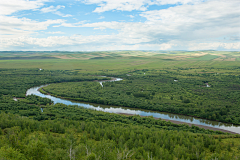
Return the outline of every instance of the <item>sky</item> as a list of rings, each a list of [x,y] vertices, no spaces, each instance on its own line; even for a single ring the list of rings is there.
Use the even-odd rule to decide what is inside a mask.
[[[240,0],[0,0],[0,51],[96,51],[119,50],[219,50],[240,51]]]

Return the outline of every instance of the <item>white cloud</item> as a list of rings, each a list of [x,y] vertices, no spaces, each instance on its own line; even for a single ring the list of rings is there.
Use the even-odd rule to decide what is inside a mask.
[[[142,11],[146,11],[149,5],[157,5],[176,4],[194,4],[200,2],[204,0],[78,0],[82,2],[82,3],[89,4],[96,4],[99,6],[93,11],[96,12],[102,12],[114,10],[127,11],[137,10]]]
[[[104,19],[106,17],[103,16],[101,16],[97,19]]]
[[[62,9],[64,9],[66,7],[62,5],[59,5],[55,7],[54,6],[50,6],[45,8],[42,8],[41,11],[43,13],[49,13],[50,12],[57,15],[64,17],[70,17],[73,15],[67,14],[66,15],[62,13],[59,11],[57,10]]]
[[[26,46],[32,48],[37,48],[43,50],[54,48],[60,48],[64,50],[94,50],[142,50],[146,49],[153,50],[163,50],[174,49],[175,46],[179,46],[183,44],[182,42],[178,42],[174,41],[168,43],[156,44],[139,44],[135,42],[131,43],[132,39],[129,40],[128,37],[123,39],[122,35],[104,35],[90,36],[75,35],[71,36],[50,36],[46,38],[42,38],[22,37],[7,39],[0,41],[0,50],[4,50],[9,47],[13,48],[14,47],[24,47]],[[215,42],[211,43],[192,43],[188,44],[184,47],[189,50],[202,50],[217,49],[236,50],[240,50],[240,42],[232,43],[226,43]],[[124,40],[124,44],[120,41]]]
[[[239,8],[240,4],[240,0],[211,0],[204,2],[200,0],[157,0],[153,1],[147,0],[131,0],[127,2],[127,0],[112,1],[104,0],[87,0],[83,3],[92,4],[96,4],[99,6],[94,12],[102,12],[112,10],[142,10],[140,16],[146,18],[146,22],[116,22],[118,21],[90,23],[86,21],[81,21],[77,23],[68,23],[63,20],[51,20],[40,22],[25,18],[20,19],[16,17],[4,16],[0,17],[1,40],[0,41],[1,50],[13,47],[33,47],[46,49],[59,48],[81,50],[96,50],[147,49],[165,50],[182,48],[191,50],[216,49],[239,50],[240,46],[239,38],[240,34],[239,25],[240,27],[240,12]],[[46,30],[48,26],[53,24],[57,24],[52,27],[87,27],[95,29],[111,29],[117,31],[117,34],[94,35],[82,36],[83,35],[61,36],[50,36],[46,38],[35,38],[28,36],[39,30]],[[170,4],[182,4],[169,8],[160,10],[144,11],[149,5],[158,4],[156,5]],[[65,8],[59,5],[55,7],[51,6],[41,10],[46,13],[49,12],[56,14],[62,14],[57,10]],[[44,32],[50,34],[62,34],[58,31]]]
[[[52,12],[56,12],[57,10],[65,8],[65,6],[61,5],[59,5],[55,7],[53,6],[51,6],[44,8],[41,9],[41,12],[45,13]]]
[[[83,26],[81,25],[85,23],[89,21],[87,20],[82,20],[84,21],[80,21],[76,23],[66,23],[64,22],[59,25],[53,26],[54,27],[62,27],[60,26],[65,27],[81,27]]]
[[[23,36],[24,37],[13,38],[9,39],[5,39],[2,41],[0,41],[0,49],[3,50],[8,47],[21,47],[28,46],[40,48],[44,47],[47,48],[65,47],[66,48],[74,46],[77,46],[78,51],[80,49],[89,50],[90,47],[92,51],[93,50],[119,50],[128,49],[133,50],[146,48],[153,49],[153,48],[158,49],[164,49],[169,48],[169,44],[137,44],[136,42],[132,42],[127,38],[124,39],[125,44],[121,42],[123,39],[122,35],[102,35],[90,36],[75,35],[71,36],[50,36],[46,38],[35,38]]]
[[[130,15],[128,15],[128,17],[133,18],[136,16]]]
[[[168,43],[162,43],[164,44],[160,44],[160,50],[167,50],[173,48],[171,47],[175,45],[176,44]]]
[[[161,10],[148,11],[140,14],[148,20],[145,23],[158,28],[152,27],[156,34],[168,36],[170,38],[175,38],[183,40],[192,40],[210,38],[217,38],[223,36],[234,35],[239,33],[240,19],[240,10],[238,9],[240,5],[240,1],[236,0],[214,0],[202,3],[195,5],[185,5],[173,7],[167,9]]]
[[[15,16],[11,16],[11,14],[24,10],[37,10],[41,7],[44,6],[44,2],[48,2],[50,0],[37,0],[33,1],[25,0],[4,0],[0,1],[0,30],[1,40],[4,39],[14,38],[22,36],[26,36],[35,33],[40,30],[46,30],[48,26],[52,25],[53,24],[59,24],[64,22],[64,20],[58,19],[53,20],[49,20],[41,22],[26,18],[19,18]],[[54,9],[51,7],[42,11],[44,12],[48,12]],[[57,6],[56,8],[58,9],[63,8],[62,6]]]
[[[72,17],[72,15],[70,14],[64,14],[58,11],[54,12],[53,13],[62,17]]]
[[[161,5],[174,4],[197,4],[201,2],[208,1],[206,0],[154,0],[149,3],[151,4]]]
[[[1,0],[0,3],[0,15],[11,15],[13,13],[24,10],[32,10],[37,9],[43,6],[45,1],[46,2],[49,0],[37,0],[33,1],[25,0]]]
[[[75,22],[75,24],[69,23],[64,23],[66,22],[59,24],[61,25],[52,26],[55,27],[62,27],[60,26],[65,27],[80,27],[78,24],[77,26]]]
[[[51,34],[66,34],[64,32],[60,31],[56,31],[54,32],[46,32],[44,33]]]
[[[240,48],[240,42],[230,43],[214,42],[212,43],[190,43],[188,49],[191,50],[217,50],[221,49],[232,50],[239,50]]]
[[[90,23],[83,24],[77,27],[93,27],[95,29],[108,29],[106,28],[113,29],[120,29],[126,26],[128,23],[120,22],[113,21],[109,22],[103,21],[104,22]]]
[[[15,37],[24,36],[34,33],[39,30],[46,30],[49,25],[63,23],[63,20],[58,19],[54,20],[49,20],[42,22],[35,21],[27,18],[18,18],[14,16],[9,16],[12,14],[19,11],[26,10],[36,10],[44,5],[44,2],[48,2],[50,0],[37,0],[33,1],[25,0],[4,0],[0,1],[0,31],[1,39],[6,38],[11,38]]]
[[[191,43],[202,43],[208,41],[208,44],[212,45],[222,37],[232,37],[235,35],[240,35],[240,29],[239,31],[240,21],[240,10],[238,9],[240,5],[240,1],[236,0],[213,0],[208,2],[198,3],[194,5],[187,4],[169,8],[167,9],[142,12],[141,16],[147,19],[144,23],[138,22],[115,22],[117,21],[107,22],[87,23],[73,27],[91,27],[95,29],[111,29],[118,30],[120,37],[122,37],[123,42],[126,44],[125,37],[130,40],[129,44],[136,43],[145,44],[143,43],[154,44],[172,44],[172,41],[175,41],[176,45],[187,46]],[[224,42],[223,48],[230,48],[234,49],[239,47],[234,47],[235,42]],[[184,2],[188,3],[189,1]],[[239,38],[235,38],[236,40]]]
[[[36,31],[42,30],[46,30],[49,25],[55,24],[59,24],[64,22],[64,21],[60,19],[43,21],[44,22],[40,22],[25,18],[18,18],[11,16],[0,16],[0,24],[1,38],[11,38],[15,37],[24,36],[34,33]]]

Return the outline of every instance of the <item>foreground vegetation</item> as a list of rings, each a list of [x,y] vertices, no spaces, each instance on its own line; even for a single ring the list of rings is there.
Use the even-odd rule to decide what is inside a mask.
[[[212,131],[192,126],[174,124],[170,122],[155,119],[151,117],[127,116],[106,113],[74,106],[68,106],[61,104],[52,104],[51,100],[34,96],[25,96],[26,90],[31,87],[45,84],[54,83],[43,89],[53,94],[78,100],[106,104],[110,104],[170,112],[202,117],[232,123],[239,124],[239,87],[239,69],[238,55],[234,53],[226,53],[226,59],[235,58],[235,61],[224,61],[223,53],[209,52],[209,55],[196,56],[199,52],[191,53],[178,53],[164,55],[142,52],[140,56],[136,51],[131,58],[127,52],[121,52],[121,58],[111,53],[97,53],[88,60],[79,60],[88,53],[76,54],[61,53],[60,58],[66,56],[80,59],[55,59],[46,57],[53,57],[51,53],[45,53],[45,58],[40,58],[42,53],[35,53],[32,57],[27,53],[21,53],[23,58],[14,59],[12,53],[0,53],[1,59],[0,67],[0,159],[106,159],[197,159],[240,159],[240,136],[216,131]],[[101,75],[123,77],[124,81],[114,82],[105,82],[103,89],[95,80],[109,79],[91,75]],[[205,87],[207,82],[211,87]],[[140,57],[145,54],[150,56]],[[111,54],[110,58],[105,56]],[[17,101],[12,100],[16,97]]]
[[[0,120],[0,157],[11,159],[105,159],[197,159],[211,159],[215,158],[230,159],[238,159],[240,147],[240,137],[237,135],[232,135],[216,131],[216,132],[199,128],[194,126],[190,127],[186,125],[179,125],[149,117],[142,118],[139,116],[125,116],[101,112],[88,109],[80,108],[76,106],[67,106],[62,104],[50,105],[44,105],[28,104],[22,101],[15,102],[8,96],[4,96],[0,102],[1,109]],[[30,95],[30,99],[34,102],[38,97]],[[40,102],[46,101],[43,97]],[[43,113],[39,108],[43,108]]]

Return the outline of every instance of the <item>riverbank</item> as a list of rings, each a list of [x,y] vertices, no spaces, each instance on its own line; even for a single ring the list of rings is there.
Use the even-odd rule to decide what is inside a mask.
[[[105,106],[99,106],[102,104],[98,104],[94,105],[96,103],[92,104],[88,104],[91,103],[87,101],[83,102],[80,102],[70,98],[59,97],[59,96],[51,94],[45,91],[42,87],[44,87],[45,86],[41,86],[41,87],[37,89],[38,92],[50,96],[48,98],[54,101],[56,101],[56,98],[62,99],[60,101],[58,99],[56,103],[62,103],[68,105],[76,105],[83,106],[87,108],[91,108],[106,112],[114,113],[118,114],[122,114],[128,116],[138,115],[139,110],[130,109],[126,108],[119,106],[121,107],[115,106],[117,107]],[[141,110],[141,117],[150,116],[154,116],[155,119],[159,119],[159,118],[166,121],[169,121],[176,124],[185,124],[189,126],[191,126],[193,125],[198,127],[215,131],[221,131],[227,133],[236,134],[240,134],[240,132],[236,132],[236,128],[237,130],[238,126],[230,126],[222,124],[220,125],[223,125],[223,127],[219,126],[219,124],[216,124],[217,127],[212,127],[211,123],[208,123],[206,126],[205,123],[198,119],[194,119],[194,122],[196,123],[191,123],[191,121],[187,120],[185,122],[183,121],[178,121],[178,118],[173,119],[169,120],[166,116],[166,113],[152,113],[154,115],[151,115],[151,111],[150,112],[148,111]],[[112,76],[110,81],[117,81],[118,79],[119,78],[114,78]],[[67,102],[63,101],[65,102],[61,101],[62,100],[66,100]],[[99,83],[103,81],[98,81]],[[51,95],[52,97],[54,99],[51,99]],[[203,123],[204,123],[204,125],[200,125]],[[108,81],[110,80],[106,80],[104,81]],[[225,128],[228,127],[230,128]]]
[[[95,82],[102,82],[115,81],[117,80],[117,78],[111,77],[111,79],[107,80],[95,80]]]
[[[239,134],[231,131],[230,131],[218,128],[211,127],[202,125],[195,124],[184,122],[174,120],[164,119],[160,118],[162,120],[169,121],[175,124],[185,124],[189,126],[193,126],[191,125],[197,126],[197,127],[211,130],[216,131],[220,131],[226,133],[237,134]],[[120,113],[116,113],[119,114],[127,116],[134,116],[135,114]],[[146,116],[139,116],[142,117],[148,117]],[[155,118],[154,116],[154,119],[159,119],[159,118]]]
[[[189,126],[193,126],[191,125],[197,126],[197,127],[211,130],[216,131],[220,131],[225,133],[236,134],[240,134],[238,133],[237,133],[230,131],[218,128],[206,126],[204,125],[195,124],[179,121],[166,119],[160,118],[162,120],[169,121],[175,124],[185,124]],[[44,87],[42,87],[38,89],[38,91],[46,95],[49,95],[59,98],[72,101],[74,99],[70,99],[68,98],[62,97],[55,95],[52,94],[47,92],[42,88]],[[119,113],[116,112],[115,114],[118,114],[128,116],[133,116],[138,114]],[[140,114],[140,117],[148,117],[146,116],[141,116]],[[154,117],[154,119],[160,119],[155,117]]]

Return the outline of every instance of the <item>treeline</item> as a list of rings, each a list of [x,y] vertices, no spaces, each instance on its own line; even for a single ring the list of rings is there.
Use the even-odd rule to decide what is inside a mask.
[[[116,82],[105,82],[102,88],[98,82],[76,82],[56,84],[52,84],[44,88],[45,91],[51,94],[79,101],[83,101],[103,104],[107,105],[126,106],[124,107],[138,108],[157,111],[174,113],[199,117],[207,119],[236,124],[240,124],[240,87],[239,83],[240,77],[236,75],[222,74],[208,74],[204,73],[200,74],[198,73],[187,74],[183,72],[163,70],[157,71],[140,70],[129,73],[132,76],[120,75],[124,80]],[[211,87],[207,87],[208,84]]]
[[[50,99],[44,98],[37,96],[33,95],[30,95],[26,96],[26,98],[22,98],[18,99],[18,101],[23,102],[28,104],[32,104],[43,105],[51,104],[53,103]]]
[[[111,79],[106,77],[89,76],[85,74],[81,74],[76,71],[53,70],[49,70],[29,69],[0,69],[0,94],[6,95],[10,95],[24,98],[27,90],[28,89],[32,87],[51,83],[68,82],[87,81],[100,80],[104,80]]]

